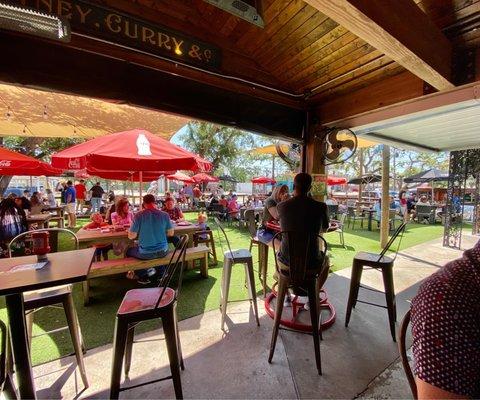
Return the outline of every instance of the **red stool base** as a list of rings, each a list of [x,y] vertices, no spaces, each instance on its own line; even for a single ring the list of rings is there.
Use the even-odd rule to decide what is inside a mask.
[[[298,311],[303,309],[303,303],[298,301],[297,296],[293,296],[292,305],[292,318],[284,318],[285,311],[285,307],[279,324],[290,329],[305,332],[312,332],[312,327],[310,323],[304,323],[298,320]],[[326,330],[334,324],[336,317],[336,313],[333,305],[329,303],[326,291],[323,288],[320,292],[320,310],[328,310],[329,316],[327,319],[322,321],[321,326],[322,331]],[[275,314],[275,310],[272,306],[271,302],[277,295],[275,288],[276,284],[272,287],[272,291],[264,301],[266,313],[273,319]],[[308,311],[308,319],[310,322],[310,315]]]

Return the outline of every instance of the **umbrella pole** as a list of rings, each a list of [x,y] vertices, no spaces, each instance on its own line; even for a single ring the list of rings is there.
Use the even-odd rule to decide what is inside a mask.
[[[432,204],[435,202],[434,197],[434,182],[432,179],[431,186],[431,190],[432,198],[431,200]]]
[[[142,198],[142,189],[143,173],[141,170],[139,173],[139,186],[140,202]]]

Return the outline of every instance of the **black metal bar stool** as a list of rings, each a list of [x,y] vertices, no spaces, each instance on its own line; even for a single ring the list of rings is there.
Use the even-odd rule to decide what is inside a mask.
[[[184,367],[179,337],[176,311],[177,299],[181,286],[185,261],[185,254],[188,243],[188,235],[182,235],[171,257],[165,272],[159,283],[158,287],[151,288],[135,289],[128,291],[124,297],[117,313],[114,336],[112,370],[111,375],[110,398],[118,399],[120,391],[123,391],[169,379],[173,380],[176,399],[183,399],[180,371]],[[121,374],[123,360],[125,364],[125,376],[129,375],[134,339],[134,331],[139,322],[161,318],[163,327],[169,360],[171,376],[157,379],[127,387],[120,387]],[[177,290],[168,287],[172,278],[180,265],[181,265],[178,281]]]
[[[272,242],[275,249],[279,248],[279,242],[283,240],[288,243],[288,254],[285,254],[281,257],[288,259],[288,265],[281,260],[274,250],[277,276],[278,276],[278,287],[274,321],[268,362],[271,363],[275,350],[283,309],[284,300],[289,287],[300,287],[306,290],[308,296],[317,371],[319,375],[322,375],[320,344],[321,334],[319,292],[322,285],[321,280],[326,278],[328,274],[328,264],[326,260],[327,243],[324,238],[315,233],[301,232],[288,232],[284,231],[276,234],[273,239]],[[318,258],[312,266],[311,254],[317,254]],[[319,247],[322,242],[323,252]]]
[[[45,307],[60,307],[64,310],[76,358],[83,384],[87,389],[89,386],[83,356],[85,349],[77,314],[74,303],[72,291],[73,289],[72,285],[63,285],[36,291],[24,292],[24,306],[29,344],[32,345],[32,332],[35,313]],[[63,232],[71,235],[77,250],[79,247],[79,242],[77,237],[71,230],[61,228],[36,229],[34,232],[48,232],[56,235]],[[21,234],[12,239],[8,246],[10,255],[12,256],[11,249],[13,244],[28,237],[33,231],[29,231]],[[10,356],[9,348],[6,349],[9,356],[7,363],[8,368],[12,369],[12,360]],[[58,332],[67,329],[67,327],[62,327],[43,334],[49,334]],[[69,268],[66,264],[65,268]]]
[[[395,324],[397,318],[393,274],[393,265],[398,252],[406,225],[406,223],[403,223],[396,231],[380,254],[365,252],[360,252],[356,254],[353,261],[349,295],[347,305],[345,325],[347,327],[350,320],[352,308],[355,308],[357,302],[387,309],[391,334],[394,341],[396,341]],[[384,292],[361,285],[361,277],[364,269],[375,269],[381,271],[383,276]],[[360,287],[361,288],[385,294],[386,306],[361,300],[358,300],[358,296]],[[398,237],[400,237],[396,250],[393,256],[387,256],[386,253]]]

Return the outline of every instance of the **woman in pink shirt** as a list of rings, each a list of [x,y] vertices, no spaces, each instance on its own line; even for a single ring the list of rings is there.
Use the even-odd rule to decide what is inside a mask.
[[[111,214],[112,225],[116,226],[130,226],[133,221],[133,214],[130,210],[130,207],[128,199],[123,197],[124,198],[119,199],[115,208],[117,210]]]

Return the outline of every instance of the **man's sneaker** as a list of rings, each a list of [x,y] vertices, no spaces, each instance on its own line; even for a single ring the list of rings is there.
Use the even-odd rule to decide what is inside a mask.
[[[151,282],[149,278],[139,278],[137,281],[139,284],[146,285],[150,284]]]
[[[286,297],[285,295],[284,303],[284,307],[291,307],[291,298],[290,294],[287,293]]]

